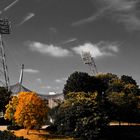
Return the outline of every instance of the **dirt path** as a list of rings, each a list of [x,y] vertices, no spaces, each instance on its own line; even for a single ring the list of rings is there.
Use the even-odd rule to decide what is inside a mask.
[[[48,140],[43,137],[43,136],[49,133],[42,130],[39,131],[41,132],[34,130],[30,130],[29,134],[27,136],[27,130],[23,129],[20,130],[14,131],[14,134],[17,136],[24,136],[24,138],[26,138],[30,140]]]
[[[27,136],[27,130],[23,129],[15,131],[14,130],[14,134],[17,136],[24,136],[24,138],[27,138],[29,140],[75,140],[71,138],[68,138],[61,136],[50,135],[48,132],[41,130],[40,131],[34,130],[30,130],[29,134]]]
[[[0,130],[5,131],[3,130],[7,130],[7,126],[0,126]]]
[[[57,137],[59,136],[52,135],[48,135],[50,134],[44,130],[39,130],[41,131],[35,130],[30,130],[29,134],[27,136],[27,130],[23,129],[19,129],[21,130],[11,131],[17,136],[23,136],[23,137],[28,139],[29,140],[75,140],[71,138],[66,138],[65,136],[65,138],[61,136]],[[7,130],[7,126],[0,126],[0,130],[5,131],[3,130]]]

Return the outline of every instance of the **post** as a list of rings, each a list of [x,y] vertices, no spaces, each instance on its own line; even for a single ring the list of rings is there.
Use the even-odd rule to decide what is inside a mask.
[[[4,74],[5,82],[6,89],[9,91],[9,78],[7,76],[8,72],[7,74],[7,69],[5,57],[5,52],[3,44],[2,35],[1,33],[0,35],[0,49],[2,57],[2,62]]]
[[[6,57],[5,53],[3,40],[2,37],[3,34],[10,34],[9,25],[9,21],[6,19],[0,19],[0,51],[2,58],[2,62],[1,62],[3,67],[3,71],[5,80],[5,85],[8,91],[11,89],[9,89],[10,81],[9,83],[8,69],[6,63]]]
[[[22,64],[21,69],[20,77],[19,80],[19,84],[22,84],[23,78],[23,76],[24,64]]]

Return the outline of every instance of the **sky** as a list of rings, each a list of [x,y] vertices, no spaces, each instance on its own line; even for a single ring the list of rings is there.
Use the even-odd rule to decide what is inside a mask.
[[[28,88],[41,94],[47,94],[50,92],[62,93],[63,88],[69,75],[76,71],[86,72],[91,74],[89,67],[82,62],[81,55],[82,52],[90,52],[96,64],[99,73],[113,73],[119,76],[126,75],[132,76],[140,86],[140,45],[140,0],[0,0],[0,18],[8,18],[11,24],[11,31],[10,35],[3,35],[3,39],[5,43],[5,49],[8,71],[11,85],[17,83],[19,79],[21,65],[24,64],[25,66],[24,72],[23,85]]]

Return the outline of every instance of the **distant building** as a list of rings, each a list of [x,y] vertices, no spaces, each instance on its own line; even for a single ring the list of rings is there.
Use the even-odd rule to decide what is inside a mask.
[[[23,75],[24,65],[22,64],[20,75],[19,82],[15,84],[10,86],[10,91],[12,92],[12,96],[18,96],[16,95],[20,92],[28,92],[32,91],[22,85],[23,79]]]
[[[12,92],[12,96],[18,96],[16,95],[20,92],[28,92],[32,91],[28,89],[21,84],[19,83],[16,84],[11,86],[10,87],[10,91]]]
[[[46,100],[48,104],[49,107],[52,108],[56,106],[64,100],[64,95],[62,94],[58,94],[53,92],[49,92],[51,93],[47,95],[39,94],[38,94],[41,98]],[[12,96],[18,96],[18,93],[21,92],[30,92],[32,91],[22,85],[23,79],[24,65],[22,65],[20,75],[19,82],[15,84],[10,86],[10,91],[12,92]]]
[[[55,107],[64,100],[64,95],[63,94],[59,94],[47,95],[43,95],[39,94],[39,95],[42,99],[46,99],[48,103],[48,106],[51,108]]]

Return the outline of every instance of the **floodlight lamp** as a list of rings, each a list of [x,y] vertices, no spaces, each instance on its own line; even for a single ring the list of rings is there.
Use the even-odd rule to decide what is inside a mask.
[[[85,64],[91,64],[92,62],[92,58],[90,52],[82,52],[82,59]]]

